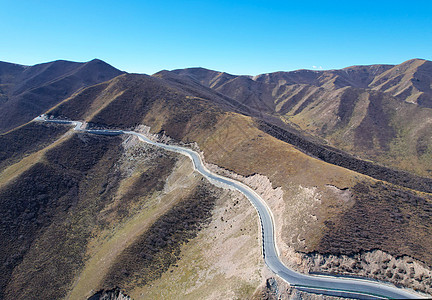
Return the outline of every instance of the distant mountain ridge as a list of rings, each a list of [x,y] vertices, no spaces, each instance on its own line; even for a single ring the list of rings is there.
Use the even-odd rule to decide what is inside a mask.
[[[292,71],[267,73],[254,76],[242,75],[232,75],[227,73],[210,70],[203,68],[190,68],[173,70],[169,72],[182,76],[188,76],[196,80],[206,86],[216,89],[234,81],[250,79],[252,81],[259,83],[279,85],[287,85],[304,84],[327,88],[339,88],[348,87],[371,89],[378,91],[385,92],[404,100],[402,93],[406,89],[415,93],[419,94],[420,99],[424,101],[427,99],[426,103],[422,102],[418,103],[417,98],[407,102],[417,103],[424,106],[432,107],[432,90],[430,84],[432,80],[431,76],[432,70],[432,62],[424,59],[412,59],[397,65],[386,65],[382,64],[372,65],[362,65],[347,67],[342,69],[326,70],[321,71],[304,69]]]
[[[226,97],[243,112],[261,119],[270,117],[279,120],[279,125],[285,128],[293,128],[302,133],[320,139],[322,143],[327,144],[366,158],[396,167],[414,171],[423,176],[432,176],[432,170],[426,170],[427,162],[431,161],[432,145],[431,123],[432,103],[432,61],[413,59],[398,65],[385,65],[353,66],[338,70],[328,70],[324,71],[304,70],[271,73],[254,76],[240,76],[199,68],[184,69],[158,72],[154,75],[169,81],[203,85]],[[406,161],[401,163],[401,158]]]
[[[375,90],[380,92],[384,92],[396,97],[401,100],[427,107],[432,107],[432,91],[431,87],[432,79],[432,62],[421,59],[412,59],[398,65],[382,65],[384,64],[352,66],[343,69],[327,70],[321,71],[304,69],[286,72],[277,72],[262,74],[254,76],[242,75],[232,75],[224,72],[220,72],[201,68],[190,68],[173,70],[168,72],[181,76],[188,76],[204,85],[217,90],[227,90],[229,85],[242,82],[246,84],[259,86],[261,84],[271,85],[275,88],[279,88],[286,85],[308,85],[330,89],[336,89],[345,87],[362,88]]]
[[[63,100],[82,88],[103,82],[111,79],[123,73],[123,72],[98,59],[87,62],[80,63],[61,60],[29,66],[18,65],[10,63],[0,62],[0,114],[2,117],[0,120],[0,133],[4,132],[29,121],[37,115]]]

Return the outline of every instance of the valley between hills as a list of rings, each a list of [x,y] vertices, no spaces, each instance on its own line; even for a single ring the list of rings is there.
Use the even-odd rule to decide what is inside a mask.
[[[86,63],[56,62],[29,67],[0,62],[0,110],[5,117],[0,124],[0,168],[1,260],[0,297],[6,299],[85,299],[109,293],[125,294],[134,299],[160,298],[269,299],[301,297],[316,298],[325,297],[296,290],[276,276],[265,266],[262,256],[259,219],[254,208],[241,193],[212,185],[196,172],[187,158],[140,142],[135,137],[94,135],[74,131],[66,125],[30,121],[44,112],[49,118],[83,121],[88,129],[132,130],[152,135],[160,141],[192,148],[200,153],[210,171],[241,181],[257,192],[266,202],[273,214],[280,259],[289,267],[304,273],[321,273],[366,277],[392,283],[427,295],[432,293],[432,223],[431,153],[432,62],[416,59],[397,65],[356,66],[340,70],[280,72],[255,76],[239,76],[198,68],[159,72],[151,76],[124,73],[99,60]]]

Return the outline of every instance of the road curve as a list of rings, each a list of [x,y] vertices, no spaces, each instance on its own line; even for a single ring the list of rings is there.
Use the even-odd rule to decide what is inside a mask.
[[[245,195],[257,210],[261,223],[261,229],[263,244],[263,254],[266,265],[276,274],[291,285],[300,290],[329,295],[365,299],[420,299],[422,296],[413,292],[403,289],[398,288],[393,285],[364,279],[357,279],[326,276],[312,276],[299,273],[285,266],[281,261],[278,254],[275,239],[274,223],[272,217],[271,210],[260,196],[250,188],[244,184],[235,180],[218,175],[208,170],[204,165],[199,154],[193,150],[179,146],[160,143],[152,141],[142,134],[133,131],[111,130],[89,130],[81,129],[82,123],[78,121],[54,120],[47,120],[43,115],[34,120],[64,124],[75,125],[74,130],[103,135],[112,135],[127,134],[136,136],[142,141],[161,148],[188,156],[192,161],[195,169],[211,182],[217,185],[226,187],[237,190]]]

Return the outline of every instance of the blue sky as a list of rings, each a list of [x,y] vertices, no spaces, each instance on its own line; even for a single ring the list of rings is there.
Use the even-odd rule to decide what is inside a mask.
[[[412,58],[422,58],[432,60],[432,1],[267,1],[263,0],[235,1],[144,1],[80,1],[48,1],[0,1],[0,17],[1,33],[0,60],[30,65],[60,59],[83,61],[99,58],[124,71],[151,74],[163,69],[172,69],[198,66],[238,74],[256,74],[279,71],[320,68],[327,69],[340,68],[352,65],[381,63],[396,64]]]

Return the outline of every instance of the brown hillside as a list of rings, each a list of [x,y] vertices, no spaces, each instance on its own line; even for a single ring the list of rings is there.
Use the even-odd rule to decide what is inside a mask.
[[[201,69],[160,72],[154,76],[126,74],[80,90],[50,109],[47,114],[51,116],[86,121],[90,128],[136,129],[140,125],[149,125],[152,133],[164,133],[173,142],[200,148],[209,167],[244,181],[261,193],[273,211],[282,261],[299,268],[298,252],[341,257],[379,249],[397,258],[405,255],[426,268],[432,267],[430,243],[430,178],[422,178],[387,167],[395,166],[427,176],[430,156],[430,109],[402,101],[390,93],[369,88],[373,81],[394,67],[377,65],[321,72],[302,70],[285,74],[281,72],[254,77],[233,75]],[[129,137],[101,137],[80,133],[62,135],[54,130],[45,141],[33,140],[35,147],[29,150],[29,164],[12,156],[7,172],[0,173],[3,184],[0,190],[3,207],[3,268],[2,289],[8,299],[24,299],[35,295],[40,298],[86,298],[96,291],[118,286],[131,295],[154,297],[164,291],[175,296],[192,295],[200,299],[208,293],[208,283],[225,291],[214,291],[221,298],[246,298],[253,294],[257,283],[244,283],[254,276],[257,281],[257,257],[261,257],[256,213],[245,199],[204,183],[201,176],[192,171],[189,160],[139,143]],[[252,259],[243,260],[248,248],[254,249]],[[31,154],[55,139],[50,147]],[[376,162],[359,159],[357,155],[373,158]],[[17,256],[12,249],[22,249]]]
[[[426,107],[432,107],[432,91],[431,87],[432,75],[432,62],[418,59],[413,59],[396,66],[376,77],[370,85],[371,88],[388,93],[400,100],[420,105]]]
[[[140,124],[150,125],[153,132],[163,132],[178,141],[185,142],[196,141],[203,151],[207,161],[245,176],[260,174],[267,176],[276,187],[281,187],[284,192],[284,200],[288,206],[298,205],[291,199],[296,197],[296,186],[316,187],[324,204],[316,212],[319,221],[307,229],[308,234],[302,236],[306,243],[289,242],[299,251],[314,251],[320,249],[325,252],[331,250],[318,247],[324,237],[326,222],[340,217],[351,208],[355,211],[356,207],[350,202],[334,206],[335,197],[325,186],[331,185],[350,189],[356,202],[363,201],[361,193],[355,188],[360,181],[367,186],[372,184],[367,177],[323,162],[305,155],[290,145],[271,136],[251,118],[219,109],[213,100],[193,97],[192,90],[187,94],[159,78],[136,75],[125,75],[113,81],[98,95],[93,95],[86,106],[90,108],[93,101],[105,103],[100,110],[85,112],[90,117],[85,120],[96,126],[104,126],[120,128],[130,128]],[[54,116],[73,116],[74,101],[84,102],[79,94],[76,97],[69,99],[50,112]],[[413,235],[408,247],[410,251],[399,252],[394,249],[393,255],[407,254],[421,260],[427,248],[417,247],[423,242]],[[381,94],[377,94],[377,98],[370,108],[371,123],[378,128],[375,122],[380,122],[379,114],[383,108]],[[380,169],[370,162],[364,167],[369,171],[360,171],[368,175],[376,177],[380,174],[393,176],[390,169]],[[347,160],[345,167],[354,168],[358,163],[355,158],[346,156],[339,150],[328,155],[339,154],[339,160]],[[368,249],[380,248],[390,251],[390,247],[384,246],[381,240],[371,239]],[[396,182],[389,177],[384,179],[404,186],[407,179],[403,174],[395,173]],[[337,111],[345,123],[349,124],[343,114],[350,115],[355,109],[347,104],[345,110]],[[349,92],[354,91],[361,93],[362,89],[345,88],[342,98],[355,99],[358,94],[351,98]],[[428,222],[422,218],[422,222],[408,223],[409,230],[415,230],[416,226],[422,226]],[[121,91],[121,95],[111,99],[111,90]],[[354,224],[363,222],[360,217],[352,220]],[[399,191],[397,186],[389,185],[390,190]],[[413,209],[414,204],[406,203]],[[392,235],[390,228],[386,234]],[[342,254],[352,254],[348,250]],[[320,153],[326,150],[317,148]],[[401,237],[399,243],[405,243]],[[345,238],[350,240],[347,232]],[[409,187],[416,188],[415,184]]]
[[[9,133],[0,135],[0,171],[6,167],[20,160],[25,156],[40,150],[52,143],[68,130],[70,129],[66,127],[61,127],[49,124],[37,123],[30,123],[9,132]]]
[[[64,295],[65,288],[82,262],[86,243],[91,230],[90,223],[94,222],[87,213],[102,203],[89,204],[92,198],[85,195],[90,191],[81,191],[82,184],[103,184],[97,174],[107,176],[113,162],[109,163],[109,157],[118,155],[118,139],[109,139],[98,137],[88,137],[84,141],[81,136],[76,135],[49,152],[47,158],[37,163],[17,178],[0,189],[1,209],[1,246],[1,283],[0,287],[1,299],[25,299],[30,297],[45,298],[58,298]],[[82,222],[80,227],[72,225],[78,220]],[[85,177],[85,173],[93,174],[94,178]],[[32,247],[35,243],[41,246]]]
[[[429,166],[432,162],[431,149],[432,142],[430,134],[431,130],[429,102],[432,97],[430,87],[432,83],[432,63],[424,60],[411,60],[396,66],[388,65],[354,66],[339,70],[319,71],[301,70],[290,72],[279,72],[253,76],[238,76],[202,69],[189,69],[161,72],[156,75],[171,81],[175,80],[174,76],[186,78],[209,88],[238,102],[238,111],[251,115],[289,129],[294,128],[300,133],[317,138],[321,143],[330,145],[350,153],[381,164],[415,173],[422,176],[432,176]],[[274,121],[279,118],[285,125]]]
[[[2,117],[0,120],[0,133],[4,132],[29,121],[54,105],[68,97],[81,88],[93,85],[111,79],[123,73],[102,61],[96,59],[85,63],[80,63],[65,61],[58,61],[30,66],[22,66],[0,62],[0,114]]]

